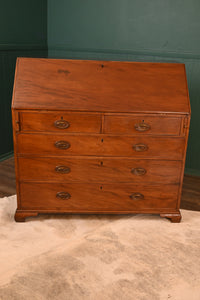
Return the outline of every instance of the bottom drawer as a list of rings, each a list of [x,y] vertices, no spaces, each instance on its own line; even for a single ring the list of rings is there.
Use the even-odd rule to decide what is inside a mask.
[[[26,210],[51,210],[58,211],[81,212],[91,212],[134,211],[138,211],[147,209],[151,210],[162,209],[175,209],[177,204],[179,185],[161,185],[153,186],[135,185],[130,183],[122,184],[79,184],[73,183],[68,184],[46,183],[20,183],[20,193],[21,199],[19,208]]]

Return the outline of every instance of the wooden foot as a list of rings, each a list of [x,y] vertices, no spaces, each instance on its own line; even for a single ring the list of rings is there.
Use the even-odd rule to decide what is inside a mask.
[[[39,214],[36,212],[27,212],[16,210],[15,216],[14,217],[16,222],[25,222],[25,219],[28,217],[36,216]]]
[[[162,217],[170,219],[172,223],[180,223],[182,217],[181,216],[180,210],[179,212],[175,213],[164,213],[160,214],[160,217]]]

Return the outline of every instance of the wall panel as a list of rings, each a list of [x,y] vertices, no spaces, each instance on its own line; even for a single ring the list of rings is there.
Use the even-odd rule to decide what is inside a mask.
[[[200,86],[199,82],[200,74],[200,41],[199,37],[200,27],[200,0],[194,0],[189,1],[169,0],[104,0],[100,1],[96,0],[87,0],[83,1],[79,0],[70,1],[58,0],[48,0],[48,49],[49,57],[83,59],[115,60],[169,62],[176,62],[185,63],[192,111],[191,127],[187,154],[186,167],[187,173],[200,174],[200,120],[199,116],[200,112]]]

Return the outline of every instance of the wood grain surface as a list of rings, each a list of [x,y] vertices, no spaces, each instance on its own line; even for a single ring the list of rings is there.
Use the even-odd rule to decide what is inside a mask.
[[[21,181],[64,182],[127,182],[138,183],[145,182],[145,184],[162,183],[174,183],[178,184],[180,179],[180,174],[182,167],[182,161],[176,161],[144,160],[140,160],[128,158],[124,159],[100,157],[89,157],[85,158],[72,156],[68,158],[50,157],[51,158],[43,157],[18,157],[19,165],[19,174]],[[67,173],[59,172],[58,168],[59,166],[64,167],[61,170],[68,168]]]
[[[75,135],[55,134],[54,135],[48,134],[28,134],[22,133],[17,135],[17,148],[18,154],[27,154],[32,155],[34,154],[47,156],[52,155],[64,156],[71,155],[81,155],[86,156],[90,155],[97,156],[131,156],[137,158],[152,158],[181,160],[183,155],[185,142],[184,138],[160,137],[140,137],[122,136],[98,135]],[[71,145],[68,149],[62,149],[55,147],[55,142],[62,141]],[[144,151],[138,151],[133,149],[134,145],[145,145],[149,148]]]
[[[200,176],[193,176],[186,174],[184,176],[183,185],[180,208],[183,209],[196,211],[200,211]],[[16,194],[16,183],[15,174],[14,157],[10,158],[0,162],[0,196],[3,197],[10,196]]]
[[[148,186],[140,184],[136,185],[132,183],[121,184],[117,183],[113,184],[100,184],[72,183],[68,184],[54,183],[26,183],[20,183],[20,192],[21,198],[20,209],[25,210],[56,210],[60,211],[63,210],[86,211],[122,211],[146,209],[159,211],[161,209],[175,210],[177,203],[177,194],[179,186],[177,185],[161,185],[157,186],[153,185]],[[55,196],[60,192],[68,193],[71,195],[70,199],[59,199]],[[133,200],[129,197],[134,193],[141,193],[145,199]]]
[[[127,115],[105,115],[104,129],[104,133],[111,134],[121,134],[126,135],[124,134],[143,135],[175,135],[179,136],[181,132],[181,123],[182,119],[177,117],[162,116],[136,115]],[[146,128],[142,129],[142,124],[146,124]]]
[[[13,117],[13,125],[18,205],[15,217],[16,221],[24,221],[26,216],[35,215],[40,212],[103,213],[128,213],[132,212],[158,213],[174,222],[180,222],[181,215],[179,210],[181,195],[190,118],[190,106],[184,65],[180,64],[114,62],[84,61],[42,59],[19,59],[17,65],[12,105]]]
[[[48,131],[67,133],[81,132],[90,133],[100,133],[101,127],[102,116],[99,114],[93,114],[58,112],[45,112],[41,113],[31,112],[21,112],[20,115],[21,131],[39,131],[50,132]],[[68,123],[68,127],[64,128],[60,128],[56,126],[55,122],[60,120]]]
[[[18,61],[15,88],[13,98],[13,107],[16,109],[43,109],[56,110],[116,112],[155,112],[189,113],[190,109],[185,70],[184,64],[168,63],[149,63],[127,62],[93,61],[69,60],[49,59],[19,58]]]

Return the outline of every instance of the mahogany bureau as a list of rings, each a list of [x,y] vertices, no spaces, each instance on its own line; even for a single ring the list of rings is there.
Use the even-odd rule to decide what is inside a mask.
[[[184,64],[166,63],[152,63],[72,60],[19,58],[17,61],[12,106],[14,143],[17,187],[17,199],[18,205],[15,216],[16,221],[25,221],[25,217],[36,216],[40,213],[107,213],[112,214],[143,213],[158,214],[162,217],[167,217],[173,222],[180,222],[181,215],[179,210],[190,119],[190,107],[185,69]]]

